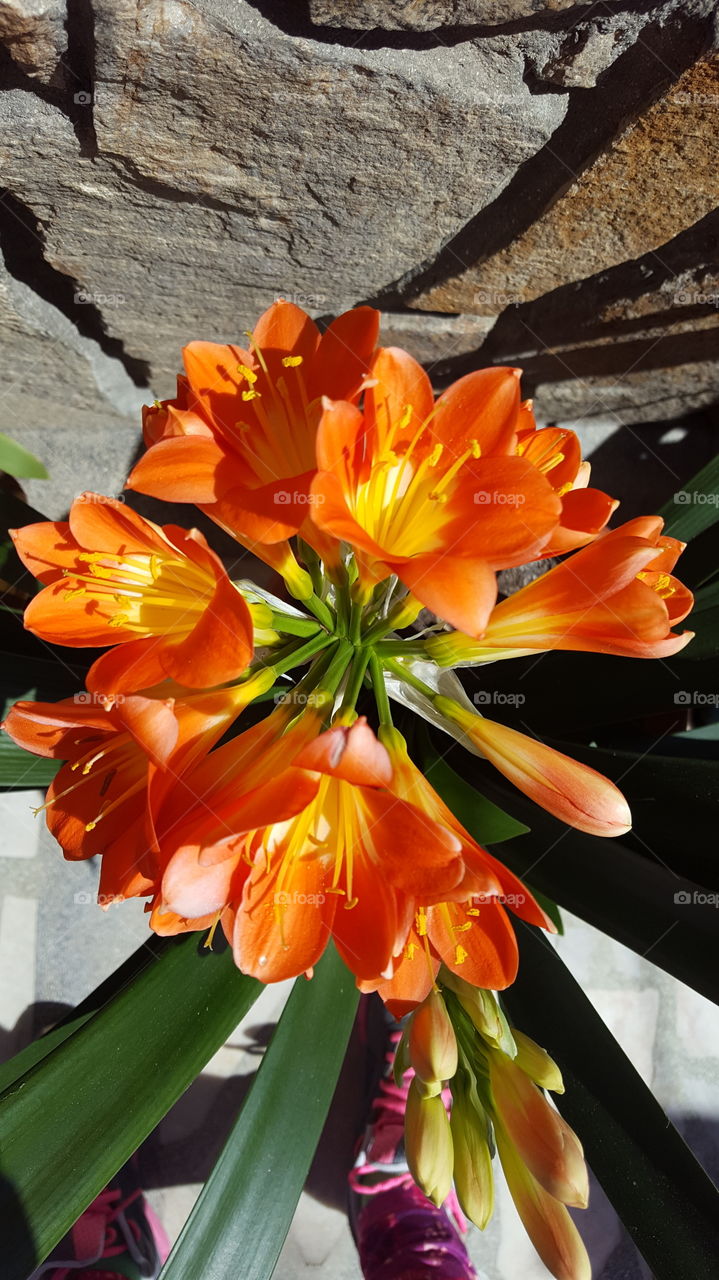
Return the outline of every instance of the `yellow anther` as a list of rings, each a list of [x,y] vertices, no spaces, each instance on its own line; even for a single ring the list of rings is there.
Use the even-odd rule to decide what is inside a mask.
[[[477,439],[473,439],[470,441],[472,457],[476,459],[481,458],[481,447]]]
[[[480,917],[480,909],[475,907],[467,909],[467,914],[476,917]]]
[[[85,832],[88,833],[94,830],[97,824],[98,819],[89,823],[85,825]]]
[[[345,903],[345,909],[350,910],[356,907],[358,904],[359,899],[356,896]]]
[[[81,586],[73,589],[70,589],[64,593],[64,600],[69,600],[86,593],[85,587]]]
[[[251,388],[242,392],[242,400],[246,402],[251,401],[257,398],[262,398],[259,392]]]
[[[459,965],[463,964],[466,960],[468,956],[468,952],[467,952],[458,944],[455,950],[455,963]]]
[[[128,621],[128,615],[123,613],[117,613],[108,620],[108,625],[115,628],[125,625]]]
[[[432,467],[436,466],[440,459],[443,451],[443,445],[439,441],[434,447],[428,459],[428,464]]]
[[[284,367],[292,368],[297,367],[303,363],[303,357],[300,355],[291,355],[289,356],[283,357],[281,362]]]
[[[428,493],[428,498],[441,504],[445,504],[448,499],[448,495],[444,493],[432,491]]]
[[[158,399],[154,399],[152,407],[158,410],[163,408],[163,402]]]
[[[399,430],[402,431],[406,430],[411,421],[413,413],[413,407],[411,404],[407,404],[404,409],[399,424]]]
[[[454,932],[460,933],[467,932],[472,926],[472,921],[468,921],[460,925],[453,926]]]
[[[567,493],[571,491],[573,487],[572,481],[568,481],[557,490],[557,496],[562,497]]]
[[[416,924],[417,932],[420,937],[426,936],[428,931],[427,915],[425,909],[420,909],[416,914]]]
[[[417,943],[411,942],[406,946],[405,950],[405,954],[408,961],[412,961],[417,950]]]
[[[238,375],[242,378],[251,386],[257,381],[257,374],[247,366],[241,363],[237,368]]]

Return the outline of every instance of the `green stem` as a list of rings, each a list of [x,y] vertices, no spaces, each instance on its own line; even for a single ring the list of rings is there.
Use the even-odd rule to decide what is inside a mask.
[[[375,697],[381,726],[391,727],[393,722],[381,661],[376,654],[372,653],[369,662]]]
[[[292,647],[282,651],[272,664],[276,677],[303,663],[333,642],[333,638],[325,632],[320,632],[319,634],[311,638],[306,644]]]
[[[312,612],[322,625],[330,632],[335,632],[336,619],[332,612],[326,603],[314,594],[310,597],[301,601],[307,609]]]
[[[433,689],[401,664],[393,659],[384,658],[383,663],[384,667],[396,675],[402,680],[431,700],[434,701],[438,695]]]
[[[361,690],[367,666],[370,659],[371,649],[362,647],[355,650],[350,675],[339,711],[340,715],[354,709]]]
[[[309,618],[286,614],[280,611],[272,610],[271,628],[284,634],[308,637],[317,634],[319,629],[317,620]]]
[[[363,607],[360,602],[353,600],[351,606],[349,624],[349,638],[354,645],[359,645],[361,637],[361,627],[363,611]]]
[[[414,641],[410,639],[398,639],[394,640],[381,640],[376,646],[376,651],[382,656],[388,658],[395,656],[420,657],[426,658],[427,654],[424,641],[420,640]]]
[[[321,690],[334,695],[344,675],[351,660],[353,652],[353,646],[345,639],[334,640],[336,650],[324,675],[321,682]]]

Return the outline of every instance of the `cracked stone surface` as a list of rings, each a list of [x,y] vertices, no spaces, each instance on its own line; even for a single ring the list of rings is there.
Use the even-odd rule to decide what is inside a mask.
[[[28,76],[44,81],[49,80],[67,47],[67,38],[65,28],[66,11],[63,0],[0,0],[0,47],[5,48],[18,67]]]
[[[610,394],[605,408],[649,419],[669,402],[685,413],[710,399],[716,352],[673,345],[666,368],[648,357],[676,324],[714,311],[715,229],[705,222],[717,205],[716,126],[719,74],[711,51],[713,0],[602,7],[522,0],[469,0],[351,5],[340,0],[315,0],[302,14],[258,0],[94,0],[91,29],[74,34],[61,80],[32,92],[33,66],[48,74],[65,39],[61,12],[51,0],[0,0],[0,40],[27,78],[0,95],[0,169],[16,212],[0,220],[2,250],[11,282],[38,292],[40,309],[66,320],[67,361],[44,360],[48,337],[13,300],[0,320],[7,360],[32,371],[33,413],[24,395],[19,419],[26,434],[48,431],[71,406],[75,421],[136,421],[138,399],[171,394],[183,344],[192,337],[235,340],[276,296],[288,297],[320,317],[363,300],[386,298],[385,340],[409,346],[444,381],[467,360],[524,363],[528,388],[541,391],[548,411],[592,412],[597,390],[631,377],[632,394]],[[56,33],[34,62],[15,37],[20,18],[35,34]],[[603,345],[620,336],[616,367],[607,372]],[[674,270],[675,248],[697,227],[691,248]],[[77,327],[104,365],[71,344]],[[620,363],[633,325],[646,335],[626,348],[636,365]],[[19,242],[29,225],[35,264]],[[660,281],[650,255],[669,265]],[[701,366],[699,383],[681,370]],[[556,332],[560,312],[570,333]]]
[[[373,0],[359,5],[353,0],[309,0],[310,14],[314,23],[353,29],[398,29],[422,31],[452,25],[494,25],[539,15],[548,15],[583,5],[586,0]]]

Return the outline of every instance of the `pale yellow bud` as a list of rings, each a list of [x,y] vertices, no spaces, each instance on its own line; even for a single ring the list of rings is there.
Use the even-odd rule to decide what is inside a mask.
[[[494,1183],[486,1117],[480,1116],[475,1109],[462,1103],[455,1097],[452,1108],[451,1121],[454,1155],[454,1183],[461,1207],[468,1218],[478,1227],[483,1230],[492,1217],[494,1205]]]
[[[438,990],[433,989],[412,1016],[409,1032],[409,1055],[411,1064],[417,1076],[424,1082],[443,1081],[451,1079],[457,1070],[458,1056],[456,1036],[442,996]]]
[[[517,1049],[515,1063],[538,1085],[543,1088],[560,1094],[564,1092],[564,1085],[560,1069],[547,1052],[522,1032],[514,1030],[513,1034]]]
[[[405,1148],[408,1166],[415,1181],[427,1197],[440,1207],[451,1190],[453,1170],[453,1144],[449,1121],[441,1095],[422,1099],[413,1081],[408,1093],[405,1120]]]

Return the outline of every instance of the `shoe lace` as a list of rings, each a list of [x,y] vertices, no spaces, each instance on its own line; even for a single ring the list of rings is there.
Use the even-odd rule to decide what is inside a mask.
[[[109,1186],[105,1188],[96,1198],[72,1228],[73,1245],[78,1259],[85,1257],[86,1261],[77,1261],[72,1265],[62,1265],[53,1272],[53,1280],[68,1280],[81,1269],[91,1268],[95,1262],[129,1253],[135,1262],[143,1263],[145,1259],[140,1245],[141,1237],[140,1229],[135,1221],[124,1216],[126,1209],[142,1195],[141,1189],[137,1188],[123,1198],[121,1188]],[[102,1232],[102,1251],[98,1256],[96,1250],[99,1232]],[[92,1260],[88,1260],[88,1252],[92,1253]]]

